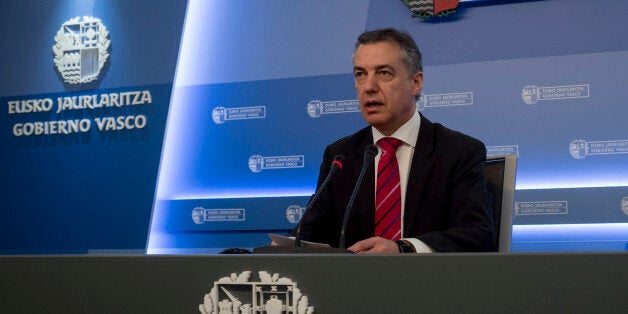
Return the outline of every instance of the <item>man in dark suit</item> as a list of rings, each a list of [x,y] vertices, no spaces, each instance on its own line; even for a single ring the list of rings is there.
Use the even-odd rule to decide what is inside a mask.
[[[360,253],[495,251],[494,230],[484,171],[486,152],[484,144],[478,140],[429,121],[417,112],[416,103],[422,88],[423,78],[420,52],[410,34],[393,29],[383,29],[363,33],[358,39],[353,57],[355,85],[363,118],[370,125],[354,134],[336,141],[326,148],[320,170],[318,186],[329,173],[334,156],[344,154],[346,167],[335,175],[316,203],[303,218],[301,234],[303,239],[337,246],[344,213],[362,167],[365,147],[374,143],[380,151],[366,173],[348,221],[346,241],[349,250]]]

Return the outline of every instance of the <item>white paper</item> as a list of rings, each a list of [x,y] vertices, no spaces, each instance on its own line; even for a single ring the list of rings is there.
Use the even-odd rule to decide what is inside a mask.
[[[294,246],[295,238],[271,233],[269,233],[269,237],[279,246]],[[326,248],[330,247],[328,244],[312,242],[301,240],[301,247],[315,247]]]

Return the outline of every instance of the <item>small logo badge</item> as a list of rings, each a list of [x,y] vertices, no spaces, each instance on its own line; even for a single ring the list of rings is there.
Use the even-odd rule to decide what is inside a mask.
[[[286,212],[286,216],[289,222],[290,222],[295,224],[299,222],[305,211],[306,207],[302,207],[298,205],[292,205],[287,208]]]
[[[586,157],[588,153],[589,149],[589,148],[586,141],[581,139],[579,139],[571,142],[569,146],[569,151],[573,158],[578,159],[582,159]]]
[[[497,156],[510,154],[514,154],[519,157],[518,150],[519,146],[517,145],[508,145],[506,146],[487,146],[486,148],[487,152],[487,156]]]
[[[195,224],[202,224],[205,222],[224,222],[228,221],[232,222],[237,221],[245,221],[245,209],[241,208],[223,209],[206,209],[202,207],[197,207],[192,210],[192,219]]]
[[[266,118],[266,106],[256,106],[242,107],[226,108],[222,106],[217,106],[212,111],[212,117],[213,121],[217,124],[222,124],[226,121],[237,120],[260,119]]]
[[[358,100],[351,100],[329,101],[324,102],[319,100],[314,100],[309,102],[306,106],[306,110],[308,114],[312,118],[317,118],[322,115],[344,113],[351,113],[360,112],[359,104]]]
[[[305,163],[304,160],[304,155],[275,156],[269,156],[253,155],[249,158],[248,165],[250,170],[255,173],[261,172],[263,170],[275,169],[298,168],[303,168]]]
[[[249,158],[248,165],[250,170],[255,173],[258,173],[262,171],[262,158],[264,158],[260,155],[253,155]]]
[[[626,197],[624,197],[621,202],[621,208],[625,215],[628,215],[628,196]]]
[[[204,217],[205,209],[202,207],[197,207],[193,209],[192,214],[192,218],[195,224],[203,224],[205,220]]]
[[[526,104],[535,104],[538,102],[540,95],[540,90],[537,86],[533,85],[528,85],[523,88],[521,95],[523,100]]]
[[[587,141],[580,139],[571,142],[569,146],[569,151],[573,158],[578,159],[582,159],[587,156],[598,155],[609,155],[624,154],[628,153],[628,140],[617,140],[595,141]]]
[[[314,313],[314,307],[310,305],[308,297],[302,294],[301,290],[297,287],[297,283],[286,277],[282,277],[277,273],[271,274],[267,271],[258,271],[259,281],[250,281],[252,271],[247,270],[240,273],[232,273],[215,281],[209,293],[204,295],[203,303],[198,306],[199,312],[203,314],[234,313],[295,313],[310,314]]]
[[[102,23],[100,19],[88,16],[82,18],[76,17],[67,21],[62,24],[55,37],[55,43],[52,48],[54,53],[54,64],[66,83],[75,84],[87,83],[96,80],[101,71],[108,59],[109,55],[110,40],[108,39],[109,33],[106,28]]]
[[[317,100],[312,100],[314,101],[310,101],[307,105],[307,111],[308,115],[312,118],[317,118],[321,116],[323,108],[323,105],[321,101]]]
[[[524,103],[530,105],[535,104],[539,101],[550,100],[558,100],[578,98],[588,98],[590,95],[590,88],[589,84],[580,84],[578,85],[552,86],[546,87],[538,87],[534,85],[528,85],[523,88],[521,94]]]
[[[535,215],[545,215],[568,214],[568,201],[538,201],[536,202],[515,202],[515,216],[526,215],[530,216]]]
[[[220,107],[215,107],[212,112],[212,117],[213,121],[217,124],[221,124],[225,122],[226,118],[226,111],[225,107],[219,106]]]
[[[426,94],[420,94],[420,96],[416,103],[417,108],[420,112],[427,108],[447,107],[456,106],[462,106],[473,105],[474,99],[473,92],[453,92],[455,93],[435,94],[428,95]]]

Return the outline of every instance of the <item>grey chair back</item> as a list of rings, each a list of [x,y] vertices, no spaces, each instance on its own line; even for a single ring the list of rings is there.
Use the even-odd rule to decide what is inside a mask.
[[[498,248],[498,252],[510,252],[512,229],[512,214],[514,202],[517,157],[514,153],[507,155],[493,156],[486,159],[485,170],[487,181],[487,191],[493,195],[492,203],[492,207],[494,215],[495,233],[495,241]]]

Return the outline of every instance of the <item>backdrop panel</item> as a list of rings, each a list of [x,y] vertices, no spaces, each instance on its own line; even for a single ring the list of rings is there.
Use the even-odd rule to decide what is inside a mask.
[[[186,6],[185,1],[32,1],[3,1],[0,16],[0,27],[5,48],[0,51],[3,74],[0,78],[0,102],[4,109],[0,117],[2,151],[0,161],[3,166],[0,170],[0,254],[31,253],[82,253],[99,251],[144,252],[149,225],[161,149]],[[100,69],[94,80],[88,80],[95,69]],[[66,74],[73,79],[82,83],[67,82]],[[56,64],[64,65],[59,71]]]

